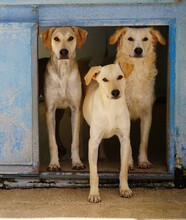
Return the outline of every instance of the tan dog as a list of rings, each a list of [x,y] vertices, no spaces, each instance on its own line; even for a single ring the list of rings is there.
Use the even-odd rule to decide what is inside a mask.
[[[55,133],[55,115],[56,109],[64,109],[70,106],[72,117],[71,115],[72,133],[72,142],[71,149],[72,169],[83,169],[84,166],[80,159],[79,154],[79,141],[80,121],[81,111],[80,109],[82,92],[81,85],[81,80],[76,60],[76,47],[81,48],[84,43],[86,39],[87,33],[85,30],[75,27],[62,27],[60,28],[51,28],[42,33],[40,36],[42,40],[45,47],[51,50],[51,57],[47,65],[45,76],[45,81],[44,90],[46,106],[46,115],[48,131],[49,138],[50,156],[50,163],[48,169],[50,171],[60,171],[61,169],[59,162],[58,154],[58,150],[56,142]]]
[[[130,121],[129,114],[125,99],[125,77],[129,77],[128,76],[132,70],[132,66],[121,62],[120,64],[113,64],[102,67],[101,66],[93,67],[91,68],[85,77],[86,85],[90,85],[88,87],[83,106],[83,114],[87,122],[90,126],[89,153],[90,179],[90,193],[88,199],[89,202],[94,202],[96,203],[101,201],[98,187],[99,181],[97,171],[98,148],[100,143],[103,138],[109,138],[115,135],[117,135],[119,138],[121,146],[121,160],[120,183],[120,195],[123,197],[132,197],[132,192],[128,186],[128,166],[130,150],[130,140],[129,136],[130,132]],[[91,82],[93,78],[97,82]]]
[[[165,40],[158,31],[152,28],[132,28],[124,27],[117,30],[110,38],[110,44],[118,43],[117,52],[115,63],[122,61],[133,64],[135,68],[127,79],[126,86],[126,99],[131,119],[141,119],[141,141],[139,151],[139,168],[149,168],[152,166],[148,159],[147,153],[148,149],[148,145],[149,133],[151,125],[152,117],[152,110],[155,99],[154,84],[155,86],[155,78],[158,72],[156,68],[156,56],[155,47],[158,42],[163,45],[166,44]],[[130,161],[130,168],[134,167],[133,166],[133,160],[131,156]]]

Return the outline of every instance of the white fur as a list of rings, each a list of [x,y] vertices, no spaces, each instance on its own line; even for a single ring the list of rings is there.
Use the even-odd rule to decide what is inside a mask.
[[[155,86],[155,78],[158,72],[156,68],[156,59],[155,46],[158,41],[165,46],[165,41],[158,31],[152,28],[130,28],[124,27],[119,29],[111,36],[110,40],[110,44],[118,43],[117,53],[115,63],[117,63],[122,60],[135,66],[130,76],[127,78],[126,85],[126,99],[131,119],[140,119],[141,123],[141,140],[139,150],[139,168],[150,168],[151,164],[148,159],[147,153],[149,133],[151,125],[152,117],[152,110],[155,99],[154,84]],[[136,48],[141,48],[142,52],[140,55],[135,53]],[[132,156],[130,160],[132,163]]]
[[[90,126],[89,153],[90,181],[90,193],[88,199],[91,202],[100,202],[101,200],[98,187],[99,181],[97,170],[98,148],[100,143],[103,138],[109,138],[113,136],[113,135],[117,135],[119,138],[121,146],[121,160],[120,183],[120,195],[124,197],[132,197],[132,192],[128,186],[128,163],[130,151],[130,141],[129,137],[130,129],[130,121],[129,114],[125,99],[125,78],[119,64],[113,64],[102,67],[92,67],[85,77],[88,85],[93,77],[97,82],[91,82],[90,86],[88,87],[83,106],[83,114],[87,122]],[[117,90],[121,93],[115,98],[112,94],[112,90]],[[103,81],[105,77],[108,81],[107,82]],[[119,75],[121,79],[117,79]]]

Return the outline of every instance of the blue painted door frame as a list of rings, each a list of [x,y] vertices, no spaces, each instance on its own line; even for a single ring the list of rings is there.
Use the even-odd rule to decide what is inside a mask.
[[[186,34],[186,18],[185,14],[186,8],[186,1],[156,1],[158,0],[138,1],[118,0],[117,2],[104,0],[96,1],[73,1],[63,2],[48,0],[50,1],[38,0],[39,1],[29,0],[26,4],[21,0],[12,1],[8,0],[0,2],[0,18],[1,26],[16,22],[20,26],[26,22],[32,24],[33,23],[43,27],[66,25],[83,26],[106,26],[135,25],[152,25],[158,26],[169,25],[169,72],[168,93],[169,97],[168,120],[168,143],[169,147],[168,154],[168,170],[167,174],[174,175],[174,168],[186,169],[186,115],[185,111],[186,107],[186,98],[185,94],[186,76],[185,72],[186,68],[186,58],[185,54],[186,48],[185,38]],[[31,90],[27,98],[32,101],[31,105],[33,109],[33,114],[29,113],[30,120],[32,121],[32,125],[35,125],[36,130],[35,132],[32,126],[31,130],[32,136],[31,147],[38,149],[37,132],[37,97],[36,93],[37,77],[30,77],[32,85],[27,85]],[[36,52],[36,46],[37,40],[31,42],[35,46],[29,51],[28,47],[25,51],[30,52],[32,59],[35,55],[35,60],[30,66],[31,69],[30,76],[35,76],[36,64],[37,57]],[[1,47],[2,54],[5,47]],[[0,138],[3,143],[3,138],[0,134]],[[30,30],[34,32],[31,25]],[[11,65],[7,61],[7,66]],[[1,60],[0,65],[3,65]],[[11,30],[13,27],[9,26]],[[27,84],[29,81],[27,77]],[[3,73],[5,68],[3,67]],[[16,64],[14,64],[17,69]]]
[[[37,122],[37,116],[33,116],[33,107],[35,101],[33,97],[37,97],[37,72],[35,59],[37,59],[37,28],[36,24],[30,23],[0,23],[0,52],[1,56],[0,67],[0,76],[1,80],[0,95],[0,173],[6,174],[11,173],[34,173],[38,171],[38,150],[37,131],[38,127]]]

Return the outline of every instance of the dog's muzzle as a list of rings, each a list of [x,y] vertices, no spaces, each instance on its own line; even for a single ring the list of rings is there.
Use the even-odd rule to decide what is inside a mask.
[[[120,91],[117,89],[113,90],[112,90],[111,94],[113,99],[118,99],[120,96]]]
[[[138,58],[143,57],[143,49],[140,47],[136,47],[134,50],[134,57]]]
[[[60,59],[69,59],[69,55],[68,57],[69,51],[66,49],[61,49],[60,52]]]

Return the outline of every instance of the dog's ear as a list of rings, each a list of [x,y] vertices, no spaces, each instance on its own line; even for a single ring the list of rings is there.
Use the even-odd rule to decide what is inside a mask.
[[[116,43],[117,42],[119,42],[119,40],[122,34],[125,34],[128,29],[128,27],[121,27],[123,28],[118,28],[113,35],[112,34],[109,40],[109,44],[112,45]]]
[[[161,35],[159,31],[153,28],[150,28],[150,32],[152,35],[155,42],[156,44],[158,42],[163,45],[166,45],[166,41],[162,35]]]
[[[95,66],[91,68],[88,72],[84,78],[85,80],[85,84],[88,85],[89,85],[92,79],[96,80],[96,76],[100,73],[101,69],[101,66]]]
[[[51,48],[51,38],[53,31],[54,33],[55,28],[50,28],[40,34],[40,37],[45,47],[50,50]]]
[[[120,59],[119,64],[121,69],[123,73],[125,78],[128,78],[132,71],[133,71],[134,67],[134,65],[126,62],[127,61],[121,60]]]
[[[77,37],[77,46],[78,48],[82,48],[82,46],[85,42],[88,32],[78,27],[72,27],[72,28],[75,33]]]

